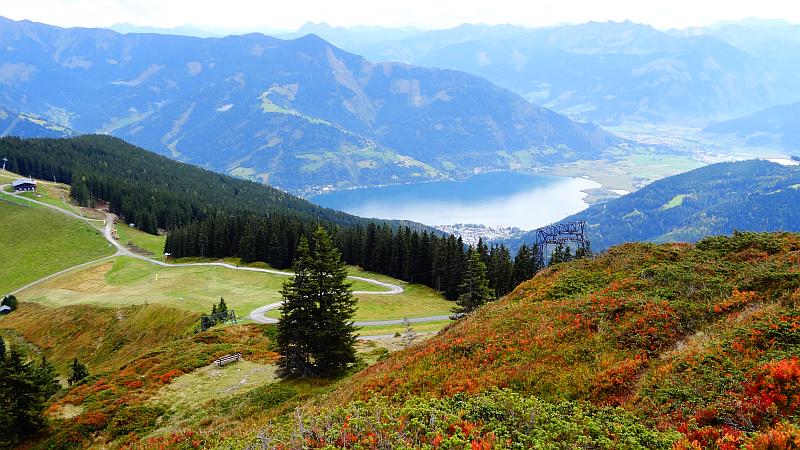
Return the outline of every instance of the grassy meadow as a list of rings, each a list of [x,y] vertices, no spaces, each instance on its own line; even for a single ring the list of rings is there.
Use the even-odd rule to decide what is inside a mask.
[[[146,233],[120,222],[114,225],[119,235],[121,244],[131,244],[147,252],[150,258],[164,260],[164,246],[166,239],[166,235],[157,236]]]
[[[114,253],[112,246],[108,244],[100,232],[85,223],[40,206],[36,206],[18,199],[10,201],[0,201],[0,257],[4,262],[0,272],[0,293],[6,293],[42,277],[82,263],[94,260]],[[4,195],[0,200],[8,200]]]
[[[50,306],[61,306],[79,304],[91,304],[101,306],[128,306],[138,304],[156,304],[198,313],[210,311],[211,305],[222,297],[242,318],[260,306],[280,301],[280,290],[287,277],[257,272],[239,271],[213,266],[178,267],[162,267],[131,257],[120,257],[103,261],[49,280],[20,293],[20,299]],[[404,293],[395,295],[359,295],[359,308],[355,320],[374,320],[446,314],[453,305],[431,289],[416,285],[406,285]],[[379,291],[385,288],[356,280],[353,289]]]
[[[356,320],[401,319],[405,317],[409,318],[448,314],[453,307],[453,303],[444,299],[441,294],[426,286],[416,285],[404,285],[404,293],[395,295],[357,295],[359,302],[359,309],[356,316]],[[280,311],[276,309],[265,313],[266,316],[276,318],[280,316]]]

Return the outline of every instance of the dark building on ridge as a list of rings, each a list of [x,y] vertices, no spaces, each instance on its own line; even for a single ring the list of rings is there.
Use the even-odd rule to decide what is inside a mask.
[[[32,179],[28,178],[23,178],[12,181],[12,186],[15,192],[35,191],[36,187],[36,181]]]

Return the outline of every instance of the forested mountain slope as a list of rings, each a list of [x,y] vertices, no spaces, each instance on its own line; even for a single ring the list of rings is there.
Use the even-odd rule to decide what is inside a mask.
[[[735,139],[748,146],[778,148],[795,154],[800,153],[800,102],[772,107],[750,115],[713,124],[707,127],[702,131],[715,135]]]
[[[647,241],[663,242],[695,241],[709,235],[728,234],[736,230],[769,231],[800,231],[800,167],[783,165],[761,160],[713,164],[654,182],[632,193],[605,203],[594,205],[563,220],[586,220],[589,225],[591,245],[594,250],[601,250],[624,242]],[[534,239],[533,234],[528,234],[521,239],[527,243]]]
[[[344,226],[369,223],[369,220],[319,206],[275,188],[262,184],[216,173],[158,155],[113,137],[102,135],[87,135],[66,139],[23,139],[12,137],[0,138],[0,152],[9,159],[7,167],[10,171],[71,184],[73,198],[82,203],[88,203],[91,197],[109,202],[112,211],[137,224],[140,229],[153,233],[159,228],[168,229],[204,218],[215,212],[274,214],[314,221],[322,221]]]

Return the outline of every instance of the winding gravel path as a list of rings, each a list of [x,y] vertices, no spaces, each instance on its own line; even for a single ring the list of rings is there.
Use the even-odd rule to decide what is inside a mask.
[[[222,262],[188,263],[168,263],[150,258],[133,252],[112,236],[113,225],[116,215],[106,212],[106,217],[102,231],[106,240],[112,244],[116,250],[115,254],[77,265],[41,278],[11,292],[15,294],[58,276],[93,264],[111,258],[121,256],[136,258],[163,267],[177,267],[210,266],[222,267],[227,269],[266,273],[283,276],[294,276],[292,272],[250,267],[241,267]],[[49,208],[72,217],[86,222],[93,227],[97,228],[93,221],[98,222],[102,220],[88,218],[74,212],[43,202],[4,191],[8,184],[0,185],[0,193],[17,198]],[[349,279],[361,281],[386,288],[386,291],[354,291],[354,294],[369,295],[395,295],[404,292],[403,287],[398,285],[364,277],[354,276],[348,276]],[[265,324],[277,323],[277,319],[265,316],[266,312],[280,308],[283,303],[275,302],[258,308],[250,312],[247,317],[255,322]],[[354,322],[356,326],[386,326],[403,324],[405,319],[391,319],[386,320]],[[426,317],[408,318],[409,323],[421,323],[448,320],[450,316],[444,315]],[[370,340],[389,338],[394,335],[387,335],[360,336],[359,339]]]

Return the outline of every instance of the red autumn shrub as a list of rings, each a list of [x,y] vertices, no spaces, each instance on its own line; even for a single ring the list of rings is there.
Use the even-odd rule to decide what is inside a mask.
[[[761,367],[761,372],[751,381],[744,384],[744,393],[738,405],[742,419],[750,422],[756,427],[763,424],[772,424],[783,418],[794,415],[800,407],[800,359],[794,357],[765,364]]]

